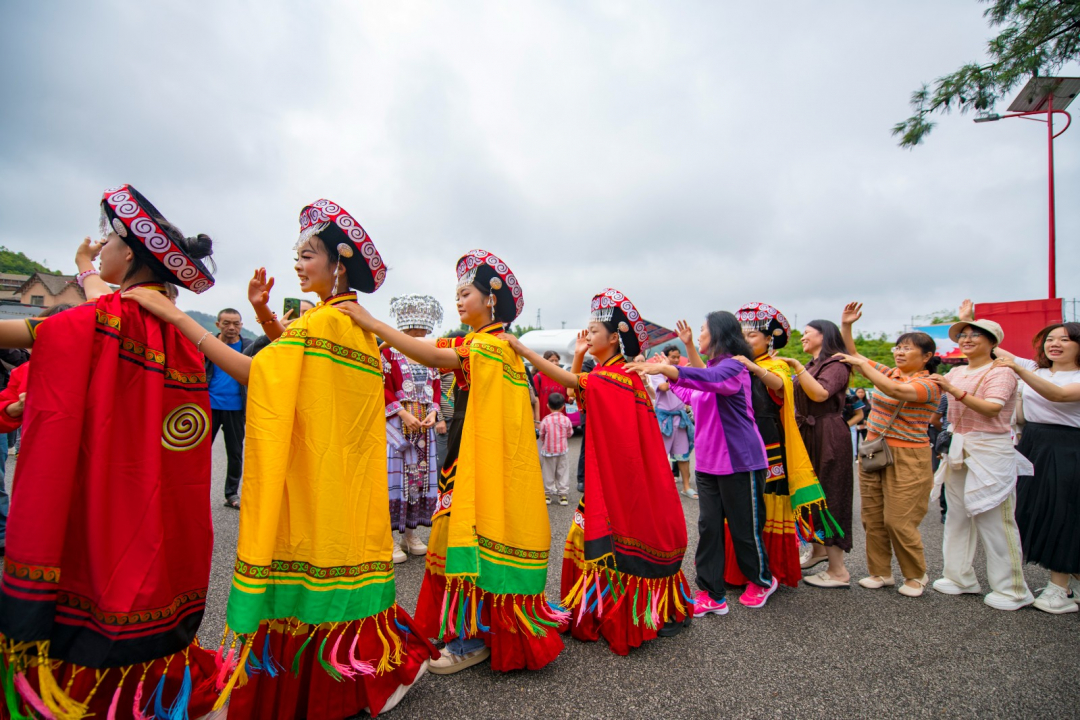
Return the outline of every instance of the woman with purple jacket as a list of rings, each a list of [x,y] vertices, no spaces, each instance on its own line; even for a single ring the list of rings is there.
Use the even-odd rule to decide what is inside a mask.
[[[627,370],[664,375],[669,379],[671,391],[693,407],[695,421],[696,477],[699,496],[699,542],[695,559],[699,591],[695,598],[695,618],[710,614],[725,615],[728,611],[724,579],[726,519],[740,570],[750,581],[739,602],[745,606],[759,609],[778,586],[771,573],[762,535],[765,524],[764,501],[764,473],[768,465],[766,452],[753,415],[750,373],[733,355],[752,356],[735,315],[719,310],[708,315],[695,346],[692,330],[684,320],[678,323],[680,338],[687,347],[690,366],[628,364]],[[710,357],[706,364],[700,354]]]

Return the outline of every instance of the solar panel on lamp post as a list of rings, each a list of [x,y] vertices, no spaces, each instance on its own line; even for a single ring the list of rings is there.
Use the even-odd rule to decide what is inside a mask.
[[[1049,275],[1048,286],[1050,300],[1056,297],[1056,237],[1054,175],[1054,140],[1068,129],[1071,124],[1071,115],[1064,110],[1080,92],[1080,78],[1066,77],[1034,77],[1024,87],[1008,109],[1009,113],[1003,115],[984,113],[974,119],[976,123],[990,122],[1017,117],[1046,123],[1048,132],[1048,161],[1049,231],[1048,254]],[[1054,133],[1053,114],[1065,115],[1066,125],[1059,131]],[[1032,117],[1045,114],[1045,119]]]

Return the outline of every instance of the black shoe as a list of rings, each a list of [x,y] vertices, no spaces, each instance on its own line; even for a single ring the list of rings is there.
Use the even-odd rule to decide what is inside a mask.
[[[577,487],[578,492],[584,492],[584,488],[583,483],[579,483],[578,482]]]
[[[658,636],[666,638],[674,637],[681,633],[684,629],[689,627],[691,623],[692,617],[688,615],[682,622],[673,621],[668,621],[658,632]]]

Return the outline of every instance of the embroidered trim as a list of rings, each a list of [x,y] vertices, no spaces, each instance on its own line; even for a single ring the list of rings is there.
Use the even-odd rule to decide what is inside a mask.
[[[478,546],[499,554],[529,560],[547,560],[549,555],[548,551],[527,550],[496,542],[487,538],[481,536],[477,536],[477,540]]]
[[[4,573],[19,579],[58,585],[61,571],[59,567],[32,565],[17,562],[9,558],[4,559]]]
[[[195,603],[204,603],[208,591],[204,588],[185,592],[179,595],[168,605],[163,607],[127,613],[122,612],[104,611],[89,599],[63,590],[57,594],[57,604],[81,610],[90,614],[100,623],[106,625],[135,625],[167,619],[175,615],[186,606]]]
[[[363,563],[358,565],[347,566],[322,567],[313,565],[305,561],[271,560],[271,565],[249,565],[238,558],[234,567],[234,572],[243,577],[257,579],[268,579],[271,574],[299,574],[318,579],[325,579],[343,577],[358,577],[362,575],[374,573],[383,573],[393,570],[393,563],[380,561]]]

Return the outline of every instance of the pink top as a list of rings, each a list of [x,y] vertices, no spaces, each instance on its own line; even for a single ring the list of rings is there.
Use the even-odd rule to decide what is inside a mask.
[[[953,397],[949,397],[948,419],[953,431],[958,433],[979,432],[1006,434],[1011,433],[1011,422],[1017,397],[1018,379],[1010,368],[989,365],[972,370],[967,366],[961,366],[954,369],[946,375],[947,381],[960,391],[966,391],[978,398],[1004,406],[1001,411],[995,418],[989,418],[964,405]]]
[[[572,424],[568,417],[561,411],[549,413],[541,422],[539,428],[541,443],[540,454],[546,457],[558,456],[568,453],[568,439],[572,433]]]

